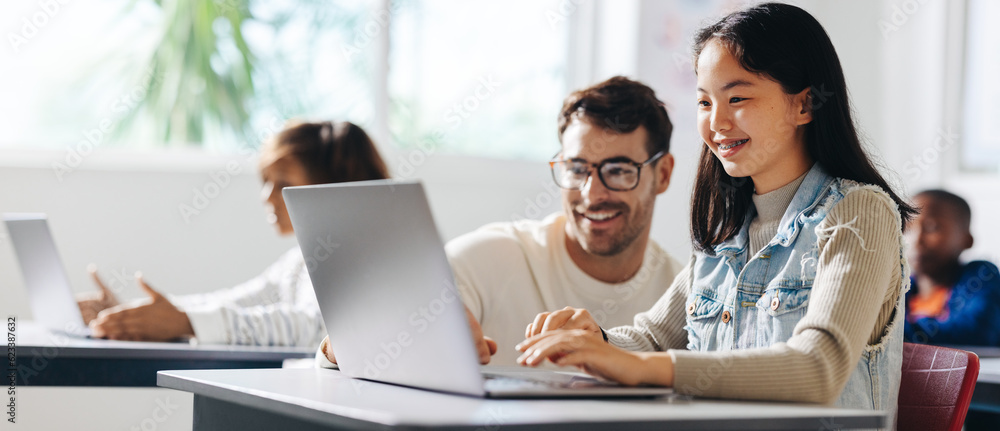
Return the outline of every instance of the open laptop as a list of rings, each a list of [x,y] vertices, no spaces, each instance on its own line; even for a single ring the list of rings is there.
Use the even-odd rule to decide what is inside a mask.
[[[419,182],[382,180],[284,188],[283,195],[330,336],[331,346],[337,357],[340,371],[352,377],[458,394],[494,397],[571,397],[658,396],[672,393],[672,389],[659,387],[626,387],[592,378],[583,374],[512,367],[480,367],[463,306],[422,186]]]
[[[84,323],[81,313],[73,294],[71,286],[47,223],[46,215],[38,213],[4,213],[2,217],[7,227],[26,287],[33,316],[35,321],[50,330],[77,337],[88,337],[91,331]]]

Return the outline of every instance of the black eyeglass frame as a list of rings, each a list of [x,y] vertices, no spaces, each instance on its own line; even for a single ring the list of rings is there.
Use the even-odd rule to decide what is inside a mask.
[[[641,177],[642,168],[656,161],[665,155],[667,151],[661,150],[642,163],[631,160],[616,160],[615,158],[605,159],[598,163],[584,163],[589,166],[587,177],[580,186],[575,188],[565,187],[561,184],[556,175],[555,166],[558,163],[563,163],[573,161],[573,159],[554,159],[549,161],[550,168],[553,180],[560,188],[568,190],[580,190],[582,187],[593,174],[595,168],[599,179],[606,188],[613,191],[630,191],[638,187]],[[607,183],[603,175],[602,170],[603,166],[608,163],[627,163],[633,165],[637,170],[635,183],[631,188],[625,189],[612,188]],[[557,152],[556,156],[560,155]]]

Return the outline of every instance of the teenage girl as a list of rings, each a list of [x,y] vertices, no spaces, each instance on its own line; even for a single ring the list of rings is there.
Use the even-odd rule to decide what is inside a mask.
[[[767,3],[729,15],[696,34],[694,50],[697,79],[697,125],[704,144],[692,198],[691,221],[694,252],[687,267],[652,309],[636,316],[633,325],[602,331],[586,310],[569,308],[539,315],[526,329],[526,340],[517,346],[521,365],[537,366],[547,359],[559,365],[574,365],[592,374],[631,385],[646,384],[673,386],[678,393],[710,397],[830,403],[848,407],[895,411],[901,372],[903,297],[910,283],[902,249],[902,228],[915,210],[893,192],[865,153],[853,122],[844,75],[836,51],[821,25],[809,13],[792,5]]]

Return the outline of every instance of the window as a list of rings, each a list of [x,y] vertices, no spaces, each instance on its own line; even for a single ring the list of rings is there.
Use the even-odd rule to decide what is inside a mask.
[[[3,72],[0,84],[0,127],[7,132],[0,139],[0,146],[28,146],[36,148],[63,148],[88,140],[91,144],[137,148],[172,146],[195,146],[227,153],[246,146],[256,147],[262,138],[280,128],[286,119],[295,117],[347,119],[368,127],[373,120],[372,50],[361,49],[357,55],[347,55],[342,48],[356,44],[356,26],[381,2],[377,0],[297,0],[269,1],[221,0],[206,2],[190,0],[120,2],[107,0],[63,4],[54,0],[39,2],[5,2],[0,8],[10,47],[0,55]]]
[[[64,149],[82,142],[97,146],[130,148],[193,147],[225,153],[256,145],[290,118],[350,120],[376,133],[388,130],[394,143],[402,148],[508,158],[547,159],[557,150],[556,117],[567,88],[565,80],[569,19],[561,0],[517,0],[498,2],[387,0],[140,0],[133,2],[99,0],[82,4],[55,1],[2,3],[0,25],[8,37],[8,49],[0,51],[0,126],[5,131],[0,146]]]
[[[390,129],[397,144],[402,147],[499,157],[508,157],[544,160],[559,150],[555,121],[566,92],[567,23],[558,14],[560,1],[517,0],[498,2],[472,2],[465,0],[438,0],[434,1],[402,1],[394,3],[389,61]]]
[[[1000,164],[1000,136],[993,129],[1000,117],[1000,83],[997,79],[1000,74],[1000,51],[996,48],[1000,40],[1000,27],[995,24],[992,18],[1000,14],[1000,2],[989,0],[969,0],[967,7],[966,45],[961,127],[963,131],[962,136],[961,166],[963,170],[974,171],[996,171]]]

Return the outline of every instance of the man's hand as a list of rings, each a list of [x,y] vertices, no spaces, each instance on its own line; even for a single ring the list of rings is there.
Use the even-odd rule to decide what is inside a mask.
[[[519,364],[532,367],[539,365],[547,359],[558,366],[574,366],[589,374],[605,379],[616,381],[629,386],[644,384],[671,386],[673,382],[673,363],[668,354],[662,352],[650,353],[629,352],[604,342],[602,338],[595,338],[592,332],[582,329],[552,330],[529,338],[517,345],[516,349],[524,353],[516,360]]]
[[[119,305],[119,302],[114,294],[105,285],[98,274],[96,265],[90,264],[87,269],[91,277],[99,290],[95,292],[89,292],[78,294],[76,297],[78,306],[80,310],[85,324],[89,324],[103,310]]]
[[[136,273],[136,278],[140,286],[149,296],[148,302],[138,306],[120,305],[101,311],[96,318],[90,324],[94,337],[122,340],[145,341],[165,341],[187,336],[194,336],[194,332],[186,313],[179,310],[163,296],[144,282],[141,273]]]
[[[329,337],[330,336],[326,336],[322,342],[320,348],[322,352],[327,359],[329,361],[334,364],[338,364],[336,358],[330,346]]]
[[[468,320],[474,343],[475,343],[480,363],[484,365],[488,364],[492,355],[494,355],[497,351],[497,343],[491,338],[484,336],[481,326],[469,309],[466,307],[465,309]]]
[[[580,309],[567,306],[561,310],[550,312],[544,312],[537,315],[534,321],[526,327],[525,336],[526,339],[550,331],[558,329],[581,329],[594,336],[603,343],[604,339],[601,328],[586,309]]]

